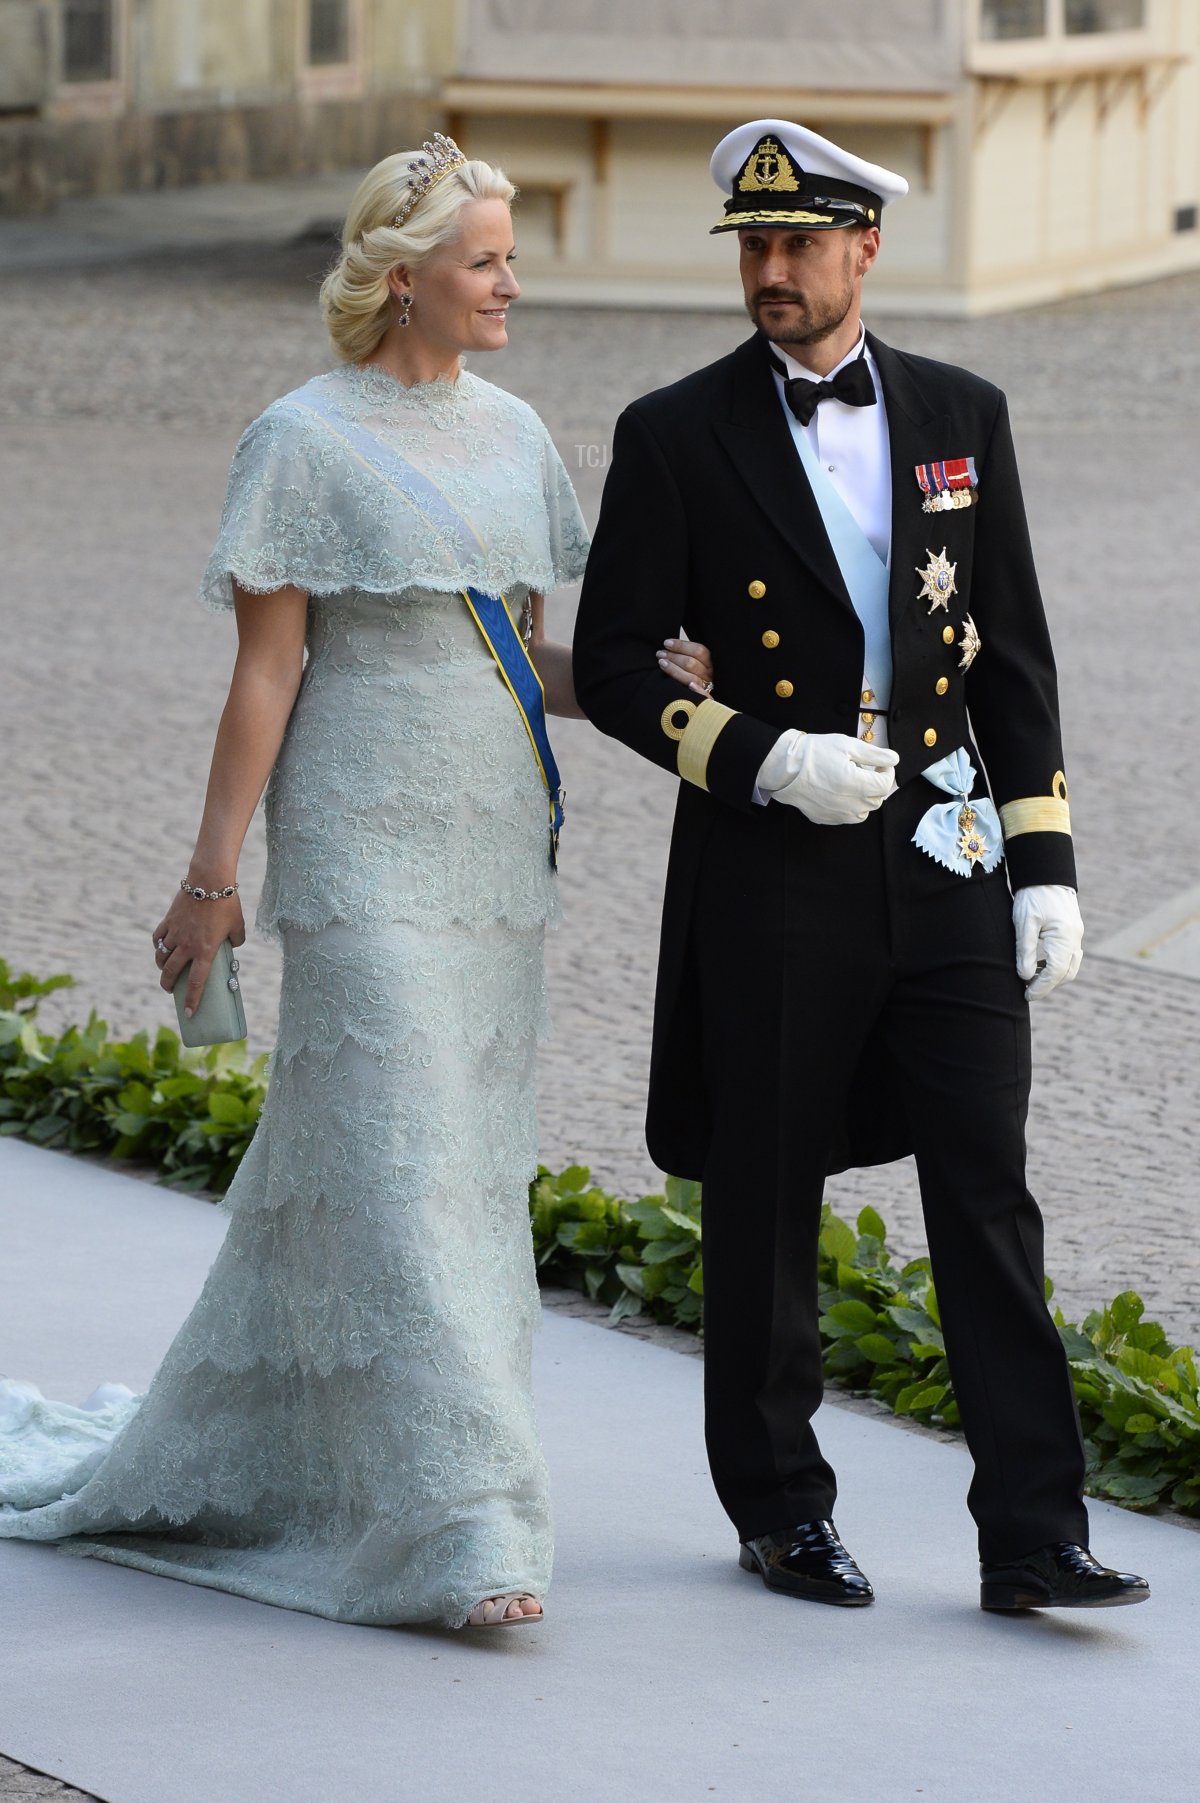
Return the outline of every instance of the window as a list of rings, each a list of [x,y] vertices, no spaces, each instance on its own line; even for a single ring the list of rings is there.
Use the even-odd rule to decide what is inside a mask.
[[[1046,31],[1046,0],[983,0],[981,19],[981,37],[986,40],[998,40],[1043,37]]]
[[[349,0],[310,0],[308,60],[311,65],[345,64],[350,60]]]
[[[113,7],[112,0],[63,0],[63,78],[65,82],[109,81],[114,78]]]
[[[1065,0],[1065,29],[1068,35],[1079,35],[1118,30],[1141,30],[1145,24],[1145,0]]]
[[[981,0],[980,37],[986,41],[1055,38],[1063,36],[1083,36],[1112,31],[1142,30],[1145,26],[1145,0]]]

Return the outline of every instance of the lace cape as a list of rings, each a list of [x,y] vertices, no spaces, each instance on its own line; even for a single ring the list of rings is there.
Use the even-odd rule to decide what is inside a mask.
[[[232,607],[232,578],[248,591],[266,592],[291,583],[316,598],[350,590],[393,596],[418,587],[445,592],[474,586],[494,595],[519,582],[542,593],[582,575],[589,541],[572,485],[545,427],[526,402],[464,370],[454,381],[442,378],[408,388],[377,368],[347,365],[315,378],[315,386],[342,414],[379,438],[438,484],[455,508],[469,518],[484,546],[476,555],[465,554],[461,534],[436,530],[380,479],[376,473],[297,403],[298,389],[274,402],[245,430],[234,455],[219,535],[201,584],[201,597],[213,609]]]

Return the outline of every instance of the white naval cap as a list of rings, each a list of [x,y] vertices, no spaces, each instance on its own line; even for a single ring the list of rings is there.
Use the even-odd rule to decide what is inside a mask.
[[[741,125],[726,135],[715,148],[709,167],[714,180],[727,196],[724,216],[711,232],[736,230],[752,226],[798,226],[823,230],[855,225],[879,225],[884,206],[907,193],[908,184],[904,177],[849,153],[813,131],[787,120],[763,119]]]

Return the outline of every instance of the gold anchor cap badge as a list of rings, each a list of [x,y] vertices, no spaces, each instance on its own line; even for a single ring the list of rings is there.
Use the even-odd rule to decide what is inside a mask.
[[[930,601],[930,615],[939,606],[949,611],[949,598],[957,592],[955,580],[956,563],[948,563],[945,546],[938,556],[927,548],[928,565],[923,569],[917,566],[916,573],[922,578],[923,586],[918,599]]]
[[[764,137],[750,154],[738,183],[740,191],[747,192],[767,190],[797,192],[800,185],[796,177],[793,163],[776,140]]]

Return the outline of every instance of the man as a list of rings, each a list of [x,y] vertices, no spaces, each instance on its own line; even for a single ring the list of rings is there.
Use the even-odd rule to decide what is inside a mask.
[[[1028,1000],[1075,976],[1082,949],[1053,660],[1033,564],[1003,394],[974,374],[890,349],[860,325],[861,286],[879,251],[881,212],[908,184],[790,121],[757,120],[721,140],[711,170],[727,199],[716,232],[736,232],[752,338],[719,362],[636,402],[620,418],[575,633],[576,693],[595,724],[682,778],[666,886],[647,1137],[659,1167],[704,1182],[706,1434],[714,1485],[741,1538],[740,1563],[774,1590],[836,1604],[869,1604],[874,1593],[832,1526],[835,1482],[810,1425],[823,1390],[815,1273],[825,1174],[915,1153],[950,1368],[975,1469],[968,1500],[979,1530],[983,1608],[1140,1602],[1146,1580],[1102,1568],[1087,1551],[1083,1452],[1068,1367],[1044,1301],[1041,1217],[1025,1185],[1024,1128],[1030,1077]],[[716,696],[687,700],[645,658],[681,621],[714,651]]]

